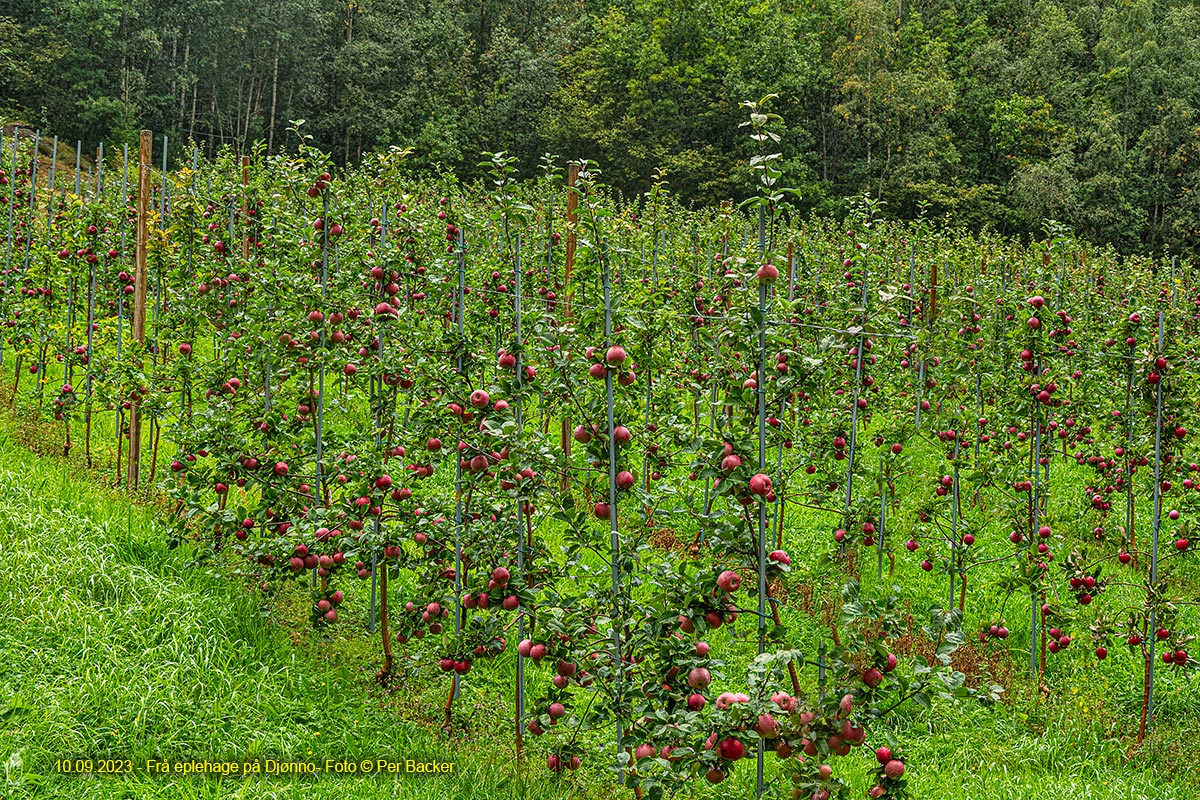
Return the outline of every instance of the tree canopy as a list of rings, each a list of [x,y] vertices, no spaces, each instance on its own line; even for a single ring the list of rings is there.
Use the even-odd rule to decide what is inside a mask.
[[[645,192],[658,173],[683,200],[701,204],[742,197],[750,188],[747,141],[738,134],[739,100],[776,93],[774,111],[782,115],[785,184],[801,189],[800,210],[840,213],[849,198],[869,191],[893,216],[947,218],[1019,235],[1039,233],[1048,218],[1073,227],[1083,236],[1127,252],[1196,252],[1200,245],[1200,204],[1194,191],[1200,165],[1200,9],[1182,0],[623,0],[606,4],[594,0],[265,0],[9,0],[0,16],[0,113],[86,143],[130,141],[143,126],[168,135],[174,143],[245,150],[261,139],[271,151],[287,147],[289,121],[304,118],[315,143],[348,163],[391,145],[412,146],[414,163],[474,176],[480,152],[506,150],[531,175],[544,153],[599,162],[606,182],[629,194]]]

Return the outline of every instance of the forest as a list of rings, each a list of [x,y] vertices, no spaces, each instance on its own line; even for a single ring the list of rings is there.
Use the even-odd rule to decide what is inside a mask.
[[[543,159],[593,159],[609,185],[632,197],[663,181],[683,202],[702,207],[746,196],[751,145],[739,130],[742,100],[777,94],[771,110],[781,115],[783,185],[794,187],[796,213],[844,215],[854,197],[869,193],[891,218],[943,221],[1013,236],[1040,237],[1052,226],[1123,253],[1195,255],[1200,244],[1200,205],[1193,190],[1200,172],[1200,11],[1191,3],[1168,0],[849,0],[695,0],[599,2],[595,0],[365,0],[347,3],[325,0],[6,0],[0,7],[0,116],[85,144],[131,142],[142,127],[167,135],[175,156],[182,157],[192,140],[208,154],[226,146],[241,152],[295,149],[292,121],[340,163],[356,163],[394,147],[411,148],[408,167],[478,179],[481,151],[505,151],[529,177]]]

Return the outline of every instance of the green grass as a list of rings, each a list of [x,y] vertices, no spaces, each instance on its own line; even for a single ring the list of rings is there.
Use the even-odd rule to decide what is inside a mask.
[[[190,567],[183,549],[167,549],[165,532],[150,512],[73,477],[65,464],[32,456],[0,433],[0,597],[6,620],[0,627],[0,660],[5,672],[0,699],[0,797],[371,797],[480,798],[546,796],[547,778],[536,770],[529,779],[517,775],[509,747],[496,747],[480,729],[443,739],[428,726],[395,710],[408,705],[409,686],[386,694],[371,685],[366,655],[310,641],[294,647],[285,628],[260,617],[258,601],[228,581]],[[408,758],[456,762],[452,775],[439,777],[361,778],[254,778],[227,780],[150,776],[139,770],[126,777],[68,777],[56,774],[56,759],[104,757],[127,759],[140,766],[148,759],[242,760],[251,757],[297,760]],[[477,718],[489,719],[496,709],[476,708]]]
[[[265,618],[262,596],[189,564],[187,548],[170,549],[165,527],[150,508],[133,506],[60,460],[35,456],[13,440],[10,422],[0,424],[0,595],[7,621],[0,628],[0,661],[6,673],[0,692],[0,798],[416,797],[437,798],[603,797],[616,795],[603,765],[608,731],[587,734],[597,756],[578,773],[558,784],[546,775],[539,742],[532,742],[528,768],[515,767],[510,733],[512,653],[475,670],[455,708],[455,731],[446,737],[435,728],[447,683],[425,659],[398,659],[395,685],[385,692],[371,680],[378,663],[377,642],[364,636],[365,584],[351,590],[343,619],[325,643],[307,633],[303,592],[284,593]],[[1200,778],[1184,745],[1200,736],[1200,680],[1176,670],[1161,670],[1157,683],[1159,722],[1141,751],[1132,751],[1140,681],[1134,659],[1114,653],[1102,668],[1088,657],[1051,658],[1047,669],[1051,695],[1043,699],[1023,676],[1024,612],[1009,608],[1011,653],[992,653],[997,645],[970,646],[972,653],[1009,667],[1001,677],[980,669],[978,680],[1003,677],[1010,689],[1004,704],[990,708],[936,702],[932,711],[908,708],[886,722],[905,747],[913,796],[925,800],[987,798],[1178,800],[1200,796]],[[206,778],[150,775],[140,768],[148,759],[241,761],[252,758],[298,761],[405,759],[455,761],[454,773],[437,777]],[[945,598],[945,579],[921,573],[909,557],[879,586],[869,562],[863,584],[869,592],[897,584],[916,609]],[[787,546],[794,554],[827,552],[827,519],[798,509],[789,516]],[[140,769],[123,777],[57,775],[55,760],[80,757],[129,759]],[[793,605],[784,610],[795,647],[811,652],[822,630],[818,622]],[[968,631],[999,604],[987,589],[1003,566],[973,578]],[[797,558],[796,582],[817,584],[827,596],[843,576],[837,566],[817,566],[814,558]],[[753,768],[748,762],[720,789],[696,784],[687,797],[752,796]],[[862,753],[834,764],[861,791],[872,761]],[[740,646],[725,671],[731,684],[742,676],[750,648]],[[709,638],[724,658],[732,651],[726,629]],[[1074,477],[1065,468],[1055,474],[1067,489]]]

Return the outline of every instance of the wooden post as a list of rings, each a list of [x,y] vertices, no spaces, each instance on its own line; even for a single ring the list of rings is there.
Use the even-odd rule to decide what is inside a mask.
[[[243,225],[248,226],[250,217],[248,213],[249,205],[248,189],[250,168],[250,155],[244,155],[242,159],[242,182],[243,198],[242,219]],[[248,229],[243,239],[242,256],[244,261],[249,259],[250,251],[253,237]]]
[[[577,232],[578,214],[577,210],[578,194],[575,188],[578,179],[579,165],[574,162],[568,165],[567,234],[565,253],[564,279],[562,288],[565,320],[570,320],[572,308],[571,274],[573,269],[577,246]],[[561,421],[561,448],[565,460],[569,465],[571,457],[572,428],[569,415],[565,411]],[[567,493],[570,489],[570,468],[564,470],[560,489]]]
[[[132,337],[140,346],[145,344],[146,289],[147,285],[147,249],[151,186],[150,179],[153,133],[148,130],[141,130],[138,191],[136,254],[134,284],[135,288],[132,324]],[[130,396],[131,402],[129,429],[129,449],[127,485],[130,490],[137,490],[139,480],[141,432],[140,397],[135,393]]]

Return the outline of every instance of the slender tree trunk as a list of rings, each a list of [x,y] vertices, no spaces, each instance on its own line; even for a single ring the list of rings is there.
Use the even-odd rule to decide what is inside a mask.
[[[184,124],[186,109],[186,103],[187,87],[186,82],[180,82],[178,98],[178,115],[177,128],[182,129]],[[182,71],[185,78],[188,78],[188,70],[190,54],[190,42],[186,43],[184,49]]]
[[[242,132],[242,143],[241,145],[243,149],[247,147],[249,143],[249,132],[254,93],[254,81],[252,77],[250,87],[247,93],[246,110],[244,124]]]
[[[388,599],[388,572],[386,562],[383,562],[380,577],[380,627],[384,659],[383,665],[376,678],[380,684],[386,686],[390,679],[393,660],[391,637],[389,630]]]
[[[152,487],[155,479],[161,429],[161,425],[157,421],[157,417],[152,417],[151,423],[153,430],[152,456],[149,483]]]
[[[193,80],[192,87],[192,97],[189,130],[189,136],[194,138],[197,114],[198,96],[198,90],[199,80]]]
[[[277,103],[278,76],[279,72],[279,45],[278,38],[276,38],[275,49],[273,61],[270,110],[267,137],[268,141],[267,148],[268,153],[272,152],[276,119]]]
[[[124,420],[123,409],[118,403],[117,411],[118,419],[117,433],[116,478],[115,486],[120,486],[122,482],[122,467],[121,469],[124,442],[123,427]]]
[[[1143,742],[1147,728],[1151,686],[1150,674],[1151,670],[1151,660],[1154,656],[1153,649],[1147,647],[1143,644],[1144,667],[1143,690],[1142,704],[1137,739],[1138,746]]]
[[[448,732],[452,727],[452,708],[455,697],[456,679],[452,677],[451,685],[444,708],[444,721],[442,727],[443,731]]]
[[[17,396],[21,375],[22,357],[19,353],[16,360],[15,377],[12,392],[10,398],[10,407],[14,406]]]

